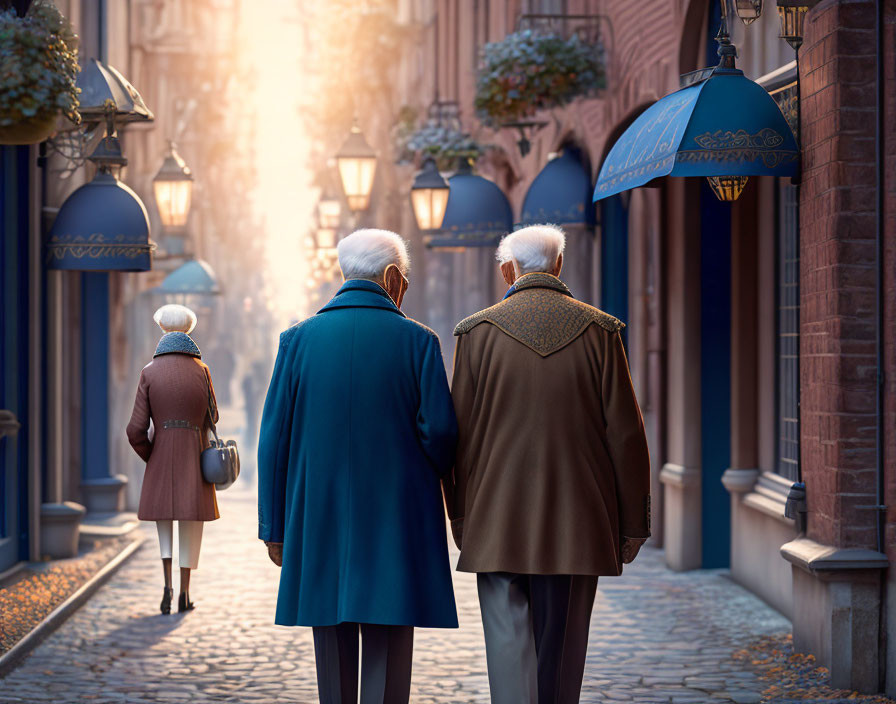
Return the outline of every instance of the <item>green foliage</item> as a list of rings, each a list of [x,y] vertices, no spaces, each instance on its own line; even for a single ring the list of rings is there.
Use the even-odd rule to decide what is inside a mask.
[[[587,44],[574,35],[570,40],[551,34],[539,34],[526,30],[511,34],[500,41],[486,44],[483,49],[481,64],[477,77],[477,88],[474,103],[478,115],[483,122],[493,126],[530,117],[538,110],[554,108],[568,103],[580,96],[591,94],[605,87],[606,79],[604,63],[599,47]]]
[[[19,17],[12,8],[0,12],[0,126],[8,126],[27,121],[45,119],[60,112],[77,125],[80,121],[77,78],[80,69],[77,60],[77,38],[69,22],[49,0],[35,0],[25,17]]]

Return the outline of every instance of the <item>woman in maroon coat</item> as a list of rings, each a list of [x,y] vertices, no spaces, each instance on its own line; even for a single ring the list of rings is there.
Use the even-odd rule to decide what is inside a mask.
[[[196,324],[196,315],[185,306],[167,305],[156,311],[154,318],[164,332],[151,363],[142,369],[133,411],[127,430],[129,442],[140,457],[147,463],[138,512],[140,520],[155,521],[158,529],[165,584],[161,612],[170,613],[172,594],[172,558],[173,522],[178,521],[180,580],[179,612],[194,608],[189,596],[190,570],[197,569],[203,524],[219,517],[214,485],[203,481],[200,465],[200,453],[206,446],[211,423],[219,419],[209,369],[201,360],[200,350],[189,336]]]

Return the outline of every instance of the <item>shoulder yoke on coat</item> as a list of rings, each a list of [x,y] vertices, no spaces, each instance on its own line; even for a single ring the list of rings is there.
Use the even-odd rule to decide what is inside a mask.
[[[581,335],[587,327],[593,323],[611,332],[618,332],[625,324],[609,314],[573,298],[567,286],[558,278],[548,274],[534,273],[522,276],[514,283],[510,295],[502,301],[463,320],[455,327],[454,335],[459,336],[465,334],[481,323],[489,323],[542,356],[547,356],[561,349]]]

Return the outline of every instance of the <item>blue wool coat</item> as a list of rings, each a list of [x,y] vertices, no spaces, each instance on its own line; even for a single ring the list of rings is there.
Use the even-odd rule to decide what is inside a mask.
[[[262,418],[258,455],[259,503],[259,538],[283,544],[283,560],[275,622],[281,625],[324,626],[347,622],[428,627],[458,627],[449,562],[440,479],[453,465],[458,428],[436,334],[404,316],[380,286],[364,280],[349,280],[318,314],[283,332]]]

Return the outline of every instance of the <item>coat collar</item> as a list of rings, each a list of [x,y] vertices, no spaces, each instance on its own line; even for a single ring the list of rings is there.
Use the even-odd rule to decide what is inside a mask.
[[[201,352],[197,345],[187,333],[175,331],[164,334],[160,340],[153,356],[154,358],[166,354],[182,354],[198,358],[201,358]]]
[[[406,317],[404,313],[396,306],[386,291],[379,285],[371,281],[360,279],[352,279],[345,282],[338,292],[318,313],[323,313],[331,310],[345,308],[376,308],[390,311]]]
[[[557,277],[550,274],[535,272],[520,276],[508,290],[503,299],[505,299],[520,291],[535,288],[544,288],[554,290],[562,293],[568,296],[573,297],[569,288]]]

